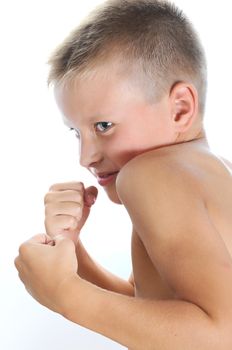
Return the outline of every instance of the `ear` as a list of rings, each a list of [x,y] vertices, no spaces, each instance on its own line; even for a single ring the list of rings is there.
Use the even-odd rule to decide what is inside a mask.
[[[175,131],[179,133],[183,133],[187,131],[192,125],[196,119],[198,115],[198,94],[196,88],[191,84],[186,83],[182,82],[178,82],[171,87],[170,94],[171,112],[172,122],[174,125]]]

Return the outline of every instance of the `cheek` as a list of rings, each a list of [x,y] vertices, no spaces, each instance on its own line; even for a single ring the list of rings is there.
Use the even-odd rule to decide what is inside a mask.
[[[117,165],[121,167],[123,165],[132,158],[140,153],[141,146],[141,142],[137,140],[137,135],[133,135],[126,133],[116,137],[107,144],[106,143],[105,148],[108,158],[112,159]]]
[[[113,161],[117,166],[121,167],[126,164],[129,160],[142,153],[163,145],[170,143],[170,138],[171,136],[167,126],[162,122],[152,125],[152,123],[144,124],[146,123],[138,123],[137,125],[133,125],[133,127],[128,127],[122,130],[112,137],[105,143],[104,148],[106,151],[107,157]]]

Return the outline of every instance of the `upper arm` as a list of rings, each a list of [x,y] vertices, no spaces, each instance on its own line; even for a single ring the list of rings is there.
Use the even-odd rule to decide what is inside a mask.
[[[201,308],[210,315],[217,316],[227,313],[232,307],[232,265],[230,256],[219,234],[213,225],[209,217],[203,201],[194,183],[194,179],[185,171],[181,172],[176,169],[171,170],[163,163],[149,165],[146,161],[133,162],[124,168],[118,179],[117,188],[120,197],[127,209],[135,228],[143,242],[151,260],[178,298],[195,304]]]

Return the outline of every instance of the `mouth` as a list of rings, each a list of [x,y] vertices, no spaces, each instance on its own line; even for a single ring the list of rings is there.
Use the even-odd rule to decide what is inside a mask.
[[[118,171],[110,173],[102,173],[96,174],[97,179],[98,183],[102,186],[105,186],[112,182],[117,176],[117,174],[120,172]]]

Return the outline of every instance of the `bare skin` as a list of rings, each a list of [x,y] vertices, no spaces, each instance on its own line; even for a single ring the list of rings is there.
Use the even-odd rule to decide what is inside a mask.
[[[160,101],[153,105],[148,105],[143,96],[132,90],[112,73],[110,80],[101,76],[82,83],[69,90],[58,87],[56,93],[57,102],[70,126],[77,130],[80,141],[80,161],[98,180],[113,202],[125,205],[133,225],[132,242],[132,257],[133,271],[129,281],[125,281],[102,268],[90,257],[81,242],[79,235],[97,195],[96,187],[86,188],[80,182],[53,185],[45,197],[46,215],[45,223],[47,234],[34,237],[20,247],[20,253],[15,262],[21,279],[32,296],[42,304],[76,323],[102,334],[134,350],[228,350],[232,348],[231,326],[232,322],[232,240],[231,236],[232,216],[232,167],[230,163],[213,155],[209,148],[199,115],[197,91],[190,83],[179,83],[171,88],[168,94]],[[99,119],[112,114],[111,119]]]
[[[191,190],[199,191],[199,186],[206,202],[207,212],[212,223],[225,244],[228,252],[232,257],[232,238],[231,234],[232,220],[232,165],[229,161],[219,158],[212,154],[208,148],[199,144],[185,143],[186,144],[177,145],[168,149],[159,150],[159,156],[165,153],[164,157],[173,159],[173,155],[178,163],[184,167],[188,164],[193,176],[196,169],[201,169],[201,173],[194,184],[197,188]],[[148,255],[143,243],[138,233],[134,229],[132,237],[132,254],[133,268],[135,287],[135,295],[141,297],[147,297],[159,299],[176,298],[175,294],[162,278]],[[152,158],[156,158],[157,150],[145,156],[148,162]]]
[[[227,323],[231,318],[230,308],[232,285],[228,278],[231,274],[231,256],[232,246],[230,229],[231,225],[232,191],[231,165],[228,161],[220,159],[211,153],[204,138],[171,146],[145,153],[133,159],[122,171],[118,180],[118,190],[135,226],[132,236],[132,252],[133,276],[129,283],[118,278],[102,268],[90,258],[79,240],[76,249],[79,266],[79,276],[102,288],[119,293],[119,301],[115,294],[103,295],[100,298],[101,303],[108,302],[119,306],[125,302],[125,315],[121,311],[120,325],[130,309],[128,300],[120,299],[120,294],[135,296],[141,303],[139,308],[143,315],[143,325],[139,325],[138,334],[135,325],[132,329],[135,340],[127,339],[126,335],[132,331],[126,320],[124,336],[121,331],[116,335],[111,330],[117,328],[118,314],[114,315],[114,322],[109,324],[108,312],[104,312],[105,321],[100,322],[100,332],[134,349],[143,349],[144,343],[147,349],[152,349],[154,345],[144,342],[144,335],[150,329],[151,334],[155,334],[154,341],[158,349],[198,348],[207,349],[207,345],[203,340],[203,347],[198,339],[206,337],[210,349],[229,349],[230,343],[227,338],[230,327]],[[138,215],[133,212],[136,207],[135,198],[131,198],[130,190],[131,178],[128,172],[138,170],[136,186],[138,191],[140,184],[143,192],[147,188],[139,183],[141,168],[143,175],[148,174],[145,184],[159,179],[157,172],[161,164],[165,168],[167,164],[179,188],[178,192],[182,193],[181,184],[187,179],[188,197],[190,203],[188,209],[189,218],[198,218],[191,193],[198,193],[205,204],[205,212],[207,219],[217,231],[208,232],[213,236],[216,232],[215,247],[213,251],[208,252],[204,244],[209,244],[201,231],[196,241],[191,232],[187,233],[188,241],[181,233],[172,244],[178,244],[178,251],[187,251],[187,256],[183,253],[177,275],[173,266],[174,260],[178,270],[178,256],[168,254],[163,261],[162,257],[155,251],[146,248],[154,239],[153,235],[145,237],[142,228],[138,230]],[[65,316],[75,322],[80,323],[80,306],[74,311],[78,304],[76,300],[64,309],[73,311],[66,311]],[[172,315],[171,322],[163,319],[164,329],[157,335],[151,324],[156,324],[165,312]],[[94,319],[91,323],[88,318],[81,316],[81,324],[99,332],[99,319]],[[162,244],[165,248],[161,255],[165,255],[169,251],[170,247],[164,235],[155,244]],[[203,257],[199,258],[198,251],[191,251],[192,245],[203,246]],[[184,285],[191,284],[191,292],[181,295]],[[97,291],[90,291],[88,284],[82,287],[86,292],[97,296]],[[173,332],[183,339],[173,345]],[[147,231],[150,226],[154,231],[154,223],[148,219],[145,226]],[[154,320],[150,315],[147,322],[146,317],[154,306]],[[185,269],[185,260],[190,258],[192,252],[192,259],[189,266]],[[78,292],[82,290],[70,283],[69,288]],[[177,308],[173,315],[170,309],[170,301],[174,301],[173,309]],[[184,211],[182,203],[177,200],[174,207],[179,206]],[[171,215],[166,202],[166,215],[168,219]],[[183,214],[182,224],[185,225],[186,214]],[[177,309],[182,313],[182,317],[179,321]],[[213,276],[214,281],[207,280],[207,276]],[[187,305],[177,304],[184,301],[188,301]],[[191,320],[190,325],[186,327],[189,316]],[[65,187],[65,184],[55,186],[52,190],[57,189],[57,186]],[[221,336],[225,340],[225,344],[221,344]],[[181,286],[179,286],[179,275],[181,275]],[[172,333],[166,333],[171,326]],[[192,285],[192,274],[194,279],[195,285]],[[164,173],[161,167],[161,174],[163,179]],[[195,305],[196,309],[191,310],[191,306]],[[164,300],[166,304],[157,304]],[[148,306],[147,314],[143,314]],[[191,334],[196,331],[195,338]],[[157,301],[153,306],[151,301]],[[162,205],[160,197],[158,203]],[[195,323],[200,327],[200,332]],[[164,271],[167,265],[168,271]],[[209,259],[213,261],[212,266]]]

